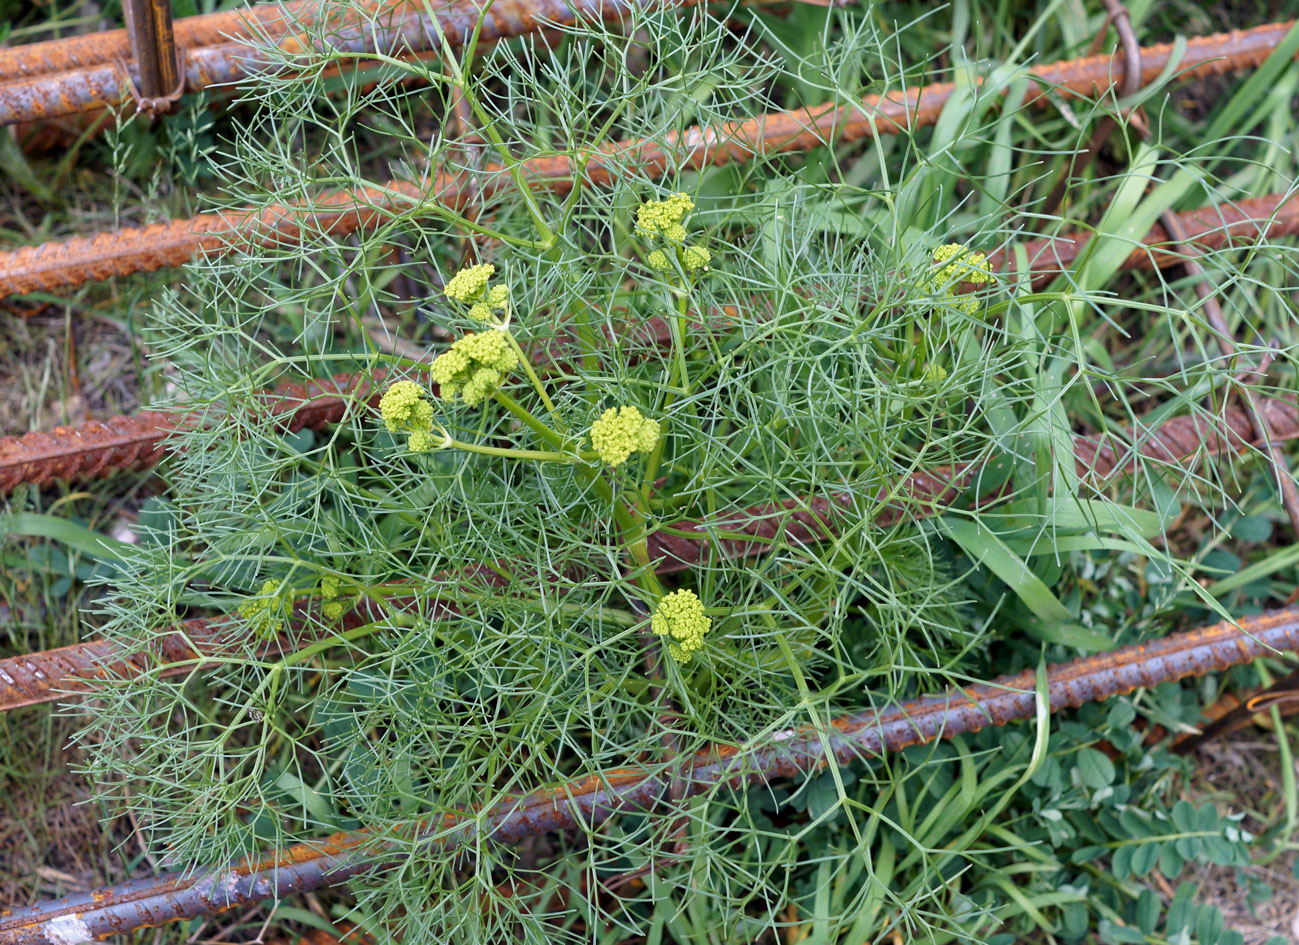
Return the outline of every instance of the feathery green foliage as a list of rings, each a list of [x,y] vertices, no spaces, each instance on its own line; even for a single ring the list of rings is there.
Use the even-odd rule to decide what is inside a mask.
[[[133,811],[149,844],[190,867],[362,826],[407,847],[398,867],[354,881],[356,920],[407,945],[447,941],[757,942],[796,924],[803,941],[1007,941],[1036,933],[1077,941],[1096,928],[1110,941],[1216,941],[1222,923],[1182,891],[1164,909],[1144,881],[1156,868],[1176,882],[1189,864],[1247,862],[1250,839],[1237,817],[1175,799],[1185,763],[1145,743],[1137,714],[1173,728],[1196,717],[1195,691],[1170,685],[1040,725],[994,730],[759,792],[724,788],[519,850],[483,845],[459,854],[418,842],[419,825],[443,813],[644,760],[652,764],[717,743],[748,745],[846,713],[1165,632],[1188,607],[1221,612],[1208,545],[1189,551],[1169,534],[1183,508],[1231,519],[1244,483],[1267,481],[1258,460],[1190,463],[1194,476],[1139,458],[1133,475],[1099,491],[1078,479],[1070,439],[1078,428],[1122,434],[1133,417],[1205,410],[1236,385],[1188,286],[1117,267],[1161,209],[1232,199],[1293,176],[1288,157],[1265,169],[1236,138],[1190,144],[1180,121],[1153,108],[1158,149],[1120,139],[1121,160],[1070,191],[1069,214],[1099,234],[1081,263],[1044,290],[999,274],[965,294],[952,291],[1022,224],[1066,227],[1032,217],[1086,110],[1016,112],[1030,41],[1072,51],[1102,19],[1044,12],[986,64],[962,59],[960,4],[949,16],[957,94],[934,129],[712,168],[652,175],[628,157],[607,187],[580,185],[582,155],[619,138],[657,139],[777,108],[846,101],[912,83],[935,50],[911,45],[933,22],[879,31],[885,7],[634,10],[626,24],[565,28],[556,46],[519,40],[412,62],[386,57],[362,76],[330,54],[300,56],[294,78],[265,78],[248,93],[254,113],[218,159],[231,204],[296,202],[325,216],[331,191],[472,176],[483,189],[463,206],[416,198],[348,237],[307,228],[303,238],[200,263],[148,316],[150,350],[171,363],[186,403],[214,406],[211,425],[183,434],[141,543],[114,564],[107,633],[143,651],[193,612],[241,613],[249,631],[242,651],[192,679],[138,679],[105,689],[82,734],[101,800]],[[835,509],[833,541],[775,541],[767,554],[734,561],[716,544],[700,568],[656,577],[646,535],[703,518],[720,542],[755,505],[782,526],[822,497]],[[1292,338],[1291,251],[1268,244],[1209,259],[1251,360],[1275,331]],[[347,371],[387,373],[399,394],[380,418],[358,401],[329,432],[285,434],[255,408],[256,392],[284,380]],[[972,465],[976,482],[939,516],[898,486],[915,471]],[[574,157],[576,186],[558,194],[526,182],[516,162],[551,153]],[[611,410],[631,408],[656,429],[607,431]],[[264,640],[282,629],[301,638],[289,656],[265,656]],[[644,869],[644,885],[606,895],[598,885]],[[1224,104],[1266,121],[1273,100]],[[339,617],[360,606],[375,619],[344,630]],[[317,613],[292,630],[292,601]],[[1292,379],[1289,348],[1272,375]]]

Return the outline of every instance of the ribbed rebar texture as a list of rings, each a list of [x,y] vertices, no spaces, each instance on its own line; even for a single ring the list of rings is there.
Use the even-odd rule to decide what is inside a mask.
[[[439,27],[453,47],[464,43],[482,18],[481,39],[491,41],[591,19],[618,20],[630,12],[626,0],[497,0],[483,17],[483,4],[468,0],[454,0],[428,14],[421,3],[398,2],[369,4],[363,9],[316,22],[313,12],[321,4],[261,7],[253,15],[219,14],[201,20],[192,30],[177,24],[177,41],[185,53],[185,90],[191,91],[282,70],[283,56],[314,51],[359,55],[378,53],[401,56],[441,49]],[[124,68],[138,88],[141,80],[135,64],[124,62],[122,47],[126,38],[122,30],[103,34],[105,55],[93,53],[94,37],[7,50],[10,81],[0,82],[0,125],[48,119],[113,106],[132,99]],[[305,16],[304,31],[279,37],[279,51],[249,44],[260,32],[272,39],[295,27],[293,15]],[[690,5],[698,0],[660,0],[667,6]],[[51,68],[67,62],[82,63],[59,72]],[[182,36],[207,40],[209,44],[187,43]],[[225,30],[243,41],[222,40]]]
[[[207,426],[213,416],[199,412],[142,411],[136,415],[89,421],[81,425],[0,438],[0,496],[25,483],[43,485],[53,480],[82,480],[108,475],[114,472],[145,469],[162,459],[167,438],[176,433]],[[383,368],[370,375],[344,373],[329,378],[287,383],[257,396],[257,415],[271,420],[286,433],[308,428],[318,430],[343,419],[349,402],[376,406],[389,371]],[[530,353],[542,375],[569,370],[570,347],[563,340],[533,347]],[[648,346],[665,344],[671,333],[666,321],[656,318],[621,335]],[[717,317],[727,318],[725,308]]]
[[[366,832],[333,835],[318,842],[293,846],[278,856],[225,868],[139,880],[0,912],[0,945],[71,945],[336,884],[404,858],[414,842],[443,852],[472,846],[480,840],[509,845],[556,830],[591,830],[624,811],[659,811],[674,779],[684,799],[722,785],[743,787],[810,775],[831,763],[847,764],[891,751],[1036,716],[1037,699],[1034,674],[1027,672],[882,709],[841,717],[822,730],[803,728],[769,733],[747,745],[703,750],[675,766],[629,766],[522,796],[505,796],[479,809],[449,813],[402,843]],[[1046,696],[1053,711],[1249,662],[1263,655],[1299,649],[1299,610],[1290,609],[1240,620],[1239,626],[1226,622],[1054,666],[1048,671]]]
[[[129,59],[131,54],[128,35],[124,28],[0,49],[0,91],[10,82],[72,71],[112,62],[116,59]],[[321,6],[320,0],[297,0],[289,4],[256,4],[243,9],[188,17],[175,21],[174,28],[177,45],[183,49],[225,44],[258,36],[283,34],[297,23],[307,24],[312,10]]]
[[[1174,215],[1185,231],[1187,244],[1200,253],[1253,243],[1264,238],[1274,239],[1299,234],[1299,190],[1204,207]],[[1023,245],[1034,285],[1049,281],[1070,267],[1082,255],[1092,235],[1084,232],[1070,232],[1058,236],[1031,240]],[[1155,224],[1141,241],[1144,247],[1133,250],[1123,264],[1124,268],[1139,269],[1168,268],[1183,263],[1186,258],[1173,247],[1174,242],[1162,224]],[[1013,268],[1012,255],[1008,249],[989,254],[989,264],[1000,270]]]
[[[292,244],[308,231],[345,235],[375,219],[410,212],[432,204],[459,210],[513,185],[501,165],[489,165],[474,174],[441,174],[421,182],[395,181],[380,187],[326,194],[311,203],[274,205],[260,211],[208,212],[189,219],[42,244],[0,254],[0,296],[79,285],[88,281],[176,266],[203,254],[218,254],[259,246]],[[588,155],[535,158],[524,161],[521,169],[533,185],[559,193],[570,191],[581,172],[589,185],[606,185],[627,165],[654,174],[753,159],[757,155],[804,151],[835,140],[849,141],[934,123],[957,86],[941,83],[903,92],[871,96],[856,104],[798,109],[710,127],[696,126],[660,140],[634,139],[605,145]],[[1290,28],[1287,23],[1190,40],[1180,64],[1182,76],[1198,76],[1251,67],[1262,61]],[[1106,55],[1035,67],[1035,94],[1048,87],[1070,95],[1099,95],[1122,77],[1122,66]],[[1057,268],[1073,246],[1086,241],[1077,235],[1034,247],[1030,258]],[[1163,45],[1142,50],[1143,81],[1153,80],[1170,61],[1174,47]],[[1258,234],[1257,220],[1272,215],[1263,212],[1240,220],[1239,239]],[[525,29],[535,20],[525,19],[521,7],[509,28]],[[1210,217],[1199,223],[1201,233],[1221,226]],[[582,0],[606,12],[609,0]],[[1187,220],[1193,242],[1200,243],[1195,222]],[[1275,198],[1273,208],[1288,202],[1288,196]]]
[[[0,660],[0,711],[87,693],[102,685],[129,681],[148,673],[157,679],[189,674],[203,667],[205,661],[245,653],[248,638],[246,621],[228,616],[184,619],[144,647],[130,647],[120,641],[97,639],[56,649]],[[339,632],[382,619],[385,612],[365,600],[349,607],[337,621],[325,621],[320,618],[318,601],[305,600],[296,604],[284,632],[257,647],[264,658],[279,658],[319,638],[324,626],[328,632]],[[432,620],[457,613],[452,603],[428,603],[424,611]],[[505,581],[495,572],[479,567],[463,575],[492,584]],[[395,596],[387,604],[398,610],[415,606],[413,598]]]
[[[23,483],[43,484],[53,479],[76,480],[106,475],[115,471],[147,468],[163,458],[167,438],[177,432],[204,427],[209,419],[199,412],[179,413],[146,410],[133,416],[123,416],[19,436],[0,438],[0,495]],[[376,401],[376,390],[388,373],[382,370],[370,376],[348,374],[302,383],[288,383],[262,396],[264,415],[288,433],[307,428],[318,430],[342,419],[349,403]]]
[[[167,436],[207,424],[204,414],[145,411],[138,414],[0,439],[0,495],[23,483],[42,485],[52,480],[82,480],[151,466],[163,457]],[[1151,429],[1143,426],[1098,438],[1075,436],[1076,469],[1085,480],[1104,480],[1119,472],[1131,471],[1139,461],[1178,463],[1198,453],[1209,455],[1260,447],[1245,410],[1227,405],[1215,413],[1205,412],[1167,419]],[[285,384],[260,396],[265,416],[273,419],[287,432],[322,429],[342,419],[349,403],[376,404],[387,370],[372,374],[340,374],[330,378]],[[773,540],[779,530],[787,542],[815,542],[818,519],[829,511],[829,500],[817,499],[793,517],[787,514],[801,499],[766,510],[745,510],[746,528],[754,528],[754,520],[769,519],[751,538],[733,540],[735,556],[743,557],[755,552],[740,550]],[[974,481],[975,469],[969,465],[957,471],[948,466],[913,474],[893,491],[908,500],[881,518],[882,525],[896,520],[896,516],[928,506],[943,508]],[[1259,400],[1278,442],[1299,438],[1299,409],[1291,399],[1266,398]],[[671,561],[674,557],[672,537],[659,534],[650,539]],[[544,368],[563,364],[561,350],[544,352]],[[644,333],[647,341],[657,340],[665,327],[657,324]],[[724,533],[728,525],[721,519],[710,527]],[[689,522],[677,528],[694,529],[703,525]]]

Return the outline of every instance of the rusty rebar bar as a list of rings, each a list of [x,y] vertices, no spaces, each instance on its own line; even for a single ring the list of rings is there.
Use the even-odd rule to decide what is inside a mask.
[[[1207,274],[1199,261],[1200,251],[1188,242],[1182,224],[1175,213],[1165,211],[1160,218],[1176,249],[1202,303],[1205,317],[1214,333],[1220,351],[1224,357],[1235,361],[1238,353],[1235,342],[1213,288],[1209,283]],[[1238,389],[1247,407],[1255,436],[1271,463],[1279,494],[1292,526],[1292,533],[1299,539],[1299,490],[1291,473],[1268,414],[1262,409],[1261,402],[1249,383],[1242,381]]]
[[[847,490],[834,495],[792,499],[718,515],[712,519],[679,521],[648,536],[649,555],[662,575],[700,566],[714,553],[726,559],[740,559],[762,554],[778,541],[784,548],[816,544],[835,537],[834,523],[858,498]],[[1223,408],[1216,414],[1205,413],[1170,418],[1153,427],[1142,424],[1097,436],[1077,435],[1073,440],[1076,474],[1085,482],[1095,485],[1134,471],[1141,462],[1176,466],[1191,457],[1237,453],[1263,446],[1248,410],[1233,406]],[[908,517],[917,518],[939,513],[976,484],[982,463],[972,463],[914,473],[876,495],[886,503],[875,522],[887,526]],[[1269,425],[1272,443],[1299,438],[1299,404],[1288,398],[1261,398],[1257,406]]]
[[[176,44],[170,0],[123,0],[123,10],[126,19],[132,57],[135,61],[140,77],[140,85],[131,89],[139,111],[143,111],[154,117],[178,100],[183,91],[181,64],[181,53]]]
[[[276,204],[265,208],[203,213],[193,218],[63,240],[0,253],[0,296],[67,287],[90,281],[177,266],[193,258],[260,246],[291,245],[310,233],[345,235],[372,221],[436,204],[445,209],[462,210],[514,186],[502,166],[491,164],[474,173],[444,173],[422,181],[393,181],[380,186],[327,193],[308,204]],[[935,122],[957,87],[950,82],[869,97],[856,104],[795,109],[709,127],[697,126],[657,139],[632,139],[605,145],[589,153],[523,160],[521,169],[533,186],[563,194],[579,184],[605,185],[620,175],[624,165],[661,175],[671,168],[694,169],[773,154],[804,151],[836,140],[849,141],[902,131]],[[1286,23],[1190,40],[1181,62],[1183,76],[1198,76],[1257,66],[1278,43],[1292,24]],[[1122,67],[1112,56],[1096,56],[1032,68],[1032,94],[1043,100],[1048,88],[1068,97],[1097,94],[1122,79]],[[1142,49],[1142,82],[1154,80],[1174,55],[1172,44]],[[1071,245],[1058,238],[1036,247],[1030,259],[1066,258]],[[603,9],[620,6],[604,0],[573,0]],[[516,20],[501,29],[525,29],[535,21]],[[190,55],[189,82],[195,82],[196,57]]]
[[[202,660],[226,653],[227,617],[188,620],[149,651],[125,654],[121,644],[97,639],[53,650],[0,659],[0,711],[56,700],[62,696],[84,694],[105,679],[128,677],[146,670],[167,676],[192,672]],[[647,537],[648,555],[659,575],[679,573],[718,558],[736,560],[759,556],[776,547],[792,548],[819,543],[835,535],[836,522],[860,497],[849,490],[830,496],[816,496],[751,507],[705,520],[685,520],[657,530]],[[1233,406],[1214,416],[1200,415],[1171,418],[1152,428],[1142,426],[1094,438],[1078,436],[1074,440],[1076,470],[1081,478],[1094,484],[1132,471],[1137,462],[1176,463],[1202,452],[1207,455],[1245,450],[1257,445],[1250,414]],[[978,467],[971,464],[957,469],[949,467],[904,478],[900,484],[875,496],[888,502],[875,520],[887,526],[907,515],[922,517],[938,513],[977,481]],[[307,398],[308,386],[294,399],[268,402],[268,413],[299,429],[311,422],[329,423],[341,419],[349,402],[375,403],[377,380],[346,395],[339,390],[349,377],[341,374],[316,398]],[[1294,401],[1272,398],[1259,401],[1277,440],[1299,438],[1299,406]],[[310,609],[302,608],[289,636],[296,638],[314,626]],[[501,576],[494,570],[477,568],[461,576],[494,582]],[[374,613],[349,611],[347,619],[379,619]],[[455,611],[452,605],[443,604],[447,615]]]
[[[191,91],[239,81],[253,75],[283,71],[282,57],[312,50],[362,56],[369,53],[416,54],[441,49],[441,32],[454,48],[471,36],[482,14],[482,5],[470,0],[455,0],[430,14],[419,4],[397,0],[387,3],[373,3],[330,20],[317,22],[312,14],[320,5],[272,5],[268,11],[249,15],[244,23],[220,14],[185,34],[215,40],[206,44],[187,44],[178,36],[185,60],[184,89]],[[129,82],[143,88],[141,70],[131,63],[123,75],[122,51],[106,57],[88,50],[94,43],[82,38],[66,49],[56,43],[36,44],[28,54],[23,46],[8,51],[8,74],[21,77],[0,83],[0,125],[55,118],[117,105],[130,100]],[[554,26],[568,26],[587,19],[619,20],[632,9],[624,0],[497,0],[485,14],[480,35],[484,42],[522,35]],[[278,41],[279,51],[250,44],[261,34]],[[115,31],[106,35],[105,47],[120,50],[123,38]],[[45,70],[40,66],[73,61],[82,63],[62,71]],[[224,39],[214,26],[228,27],[237,40]],[[667,6],[688,5],[698,0],[661,0]],[[303,15],[306,32],[295,31],[295,16]]]
[[[163,457],[168,437],[201,427],[212,419],[202,412],[143,411],[135,415],[88,421],[82,425],[0,438],[0,496],[25,483],[44,485],[54,480],[78,481],[150,467]],[[1106,480],[1122,468],[1129,471],[1139,459],[1176,463],[1202,449],[1211,454],[1266,445],[1251,430],[1251,419],[1242,409],[1227,407],[1216,418],[1204,414],[1167,419],[1153,429],[1139,425],[1119,436],[1110,433],[1099,439],[1081,436],[1074,438],[1079,476]],[[287,433],[307,429],[320,430],[343,419],[349,403],[375,404],[388,371],[383,370],[370,374],[340,374],[329,378],[284,384],[257,397],[258,409]],[[944,466],[906,477],[895,491],[911,504],[943,506],[968,487],[977,468],[972,463],[957,470]],[[1292,400],[1266,397],[1259,402],[1277,442],[1299,438],[1299,415]],[[668,327],[659,321],[642,332],[646,342],[663,341]],[[558,351],[547,352],[543,370],[562,365]]]
[[[95,478],[121,471],[139,471],[150,467],[164,458],[168,439],[178,433],[205,427],[216,418],[206,411],[142,411],[134,415],[95,420],[73,427],[57,427],[51,432],[38,431],[16,436],[0,437],[0,496],[23,484],[45,485],[54,480],[76,481]],[[350,404],[376,405],[389,371],[383,368],[371,374],[346,372],[328,378],[289,382],[254,396],[252,412],[289,434],[304,429],[320,430],[343,419]],[[543,375],[569,370],[564,341],[534,346],[530,351]],[[638,328],[625,330],[619,336],[652,346],[662,345],[670,339],[670,326],[658,317]],[[724,308],[719,317],[730,317]]]
[[[126,29],[116,29],[0,49],[0,87],[21,80],[79,70],[131,57],[129,34]],[[242,9],[187,17],[174,21],[174,34],[177,46],[187,49],[251,40],[262,35],[281,35],[299,24],[309,25],[312,11],[321,7],[321,0],[295,0],[288,3],[268,3],[254,4]]]
[[[1177,218],[1186,237],[1185,244],[1201,253],[1246,245],[1267,238],[1277,238],[1299,234],[1299,189],[1288,192],[1240,200],[1178,213]],[[1049,281],[1067,270],[1086,250],[1093,234],[1085,232],[1070,232],[1058,236],[1035,239],[1024,243],[1028,270],[1035,285]],[[1186,257],[1173,246],[1174,241],[1161,222],[1151,228],[1122,264],[1125,269],[1165,269],[1182,264]],[[1010,247],[989,254],[989,263],[994,269],[1014,271]]]
[[[72,945],[344,882],[359,874],[376,871],[405,857],[414,845],[450,853],[484,842],[510,845],[556,830],[591,830],[624,811],[656,812],[680,776],[682,798],[693,797],[723,784],[738,788],[811,775],[833,762],[844,765],[908,747],[1035,717],[1038,700],[1034,672],[1027,672],[833,720],[824,729],[803,728],[767,733],[750,744],[701,750],[680,765],[653,766],[631,765],[521,796],[506,796],[475,809],[453,811],[416,827],[403,841],[363,831],[292,846],[277,856],[194,873],[173,873],[0,912],[0,945]],[[1047,672],[1046,698],[1051,712],[1253,661],[1262,656],[1299,649],[1299,609],[1287,610],[1225,622],[1053,666]]]
[[[52,431],[0,438],[0,494],[7,493],[21,483],[45,484],[54,479],[79,480],[104,476],[117,471],[140,470],[154,465],[165,455],[167,439],[178,433],[206,426],[212,418],[202,412],[143,411],[132,416],[117,416],[104,421],[92,420],[74,427],[57,427]],[[318,430],[340,421],[351,403],[377,403],[377,388],[388,374],[384,370],[371,375],[342,374],[329,378],[283,385],[257,398],[264,416],[286,432],[295,432],[307,428]]]

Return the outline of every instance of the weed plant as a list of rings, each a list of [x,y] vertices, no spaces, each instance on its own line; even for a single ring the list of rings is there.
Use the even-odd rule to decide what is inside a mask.
[[[748,793],[724,787],[570,834],[451,853],[420,835],[439,815],[635,763],[661,765],[711,744],[758,745],[791,728],[1142,638],[1272,601],[1265,567],[1242,577],[1211,558],[1247,520],[1256,532],[1281,516],[1258,459],[1192,458],[1183,471],[1150,461],[1102,490],[1079,480],[1070,444],[1077,431],[1125,436],[1133,418],[1212,410],[1231,393],[1238,363],[1221,358],[1190,286],[1118,267],[1159,211],[1284,189],[1294,177],[1290,156],[1232,139],[1277,115],[1289,99],[1244,83],[1209,120],[1217,135],[1194,143],[1160,83],[1145,92],[1154,141],[1125,133],[1069,195],[1069,225],[1033,211],[1103,105],[1017,110],[1033,43],[1070,53],[1101,25],[1099,9],[1068,17],[1050,3],[992,63],[964,59],[960,33],[979,8],[960,6],[882,29],[886,7],[637,9],[621,27],[584,23],[546,42],[514,41],[365,66],[317,51],[294,58],[295,78],[265,78],[248,92],[253,118],[211,156],[231,204],[318,203],[323,193],[454,174],[501,185],[459,207],[419,198],[344,238],[305,225],[304,237],[201,262],[152,310],[145,333],[154,355],[172,365],[179,400],[210,407],[210,424],[177,437],[164,499],[151,500],[106,596],[107,633],[143,652],[192,614],[241,614],[244,650],[189,678],[142,677],[104,688],[81,732],[101,802],[132,812],[154,852],[184,870],[363,826],[406,853],[396,867],[355,879],[346,914],[384,942],[799,942],[1101,940],[1120,942],[1241,941],[1183,880],[1189,865],[1248,863],[1254,840],[1235,813],[1178,799],[1188,765],[1149,737],[1142,718],[1174,731],[1194,721],[1211,688],[1166,686],[1032,725],[995,729]],[[629,156],[608,186],[538,187],[517,168],[529,156],[568,155],[579,185],[590,150],[626,137],[666,141],[686,128],[909,86],[921,77],[956,79],[960,88],[935,128],[775,158],[651,174]],[[1270,243],[1208,259],[1247,360],[1282,338],[1262,394],[1291,386],[1291,252]],[[259,389],[345,371],[383,377],[383,416],[356,400],[327,432],[284,434],[257,408]],[[1023,229],[1083,225],[1099,234],[1082,262],[1045,290],[986,268],[982,257]],[[972,464],[977,481],[940,515],[897,486],[912,472]],[[658,577],[648,536],[678,534],[689,519],[711,523],[701,566]],[[757,514],[777,527],[766,553],[736,560],[722,540]],[[832,541],[788,541],[786,529],[819,498],[834,508]],[[932,60],[937,17],[953,18],[946,76]],[[1206,539],[1188,548],[1173,527],[1188,512],[1205,521]],[[296,638],[285,656],[266,646],[278,633]]]

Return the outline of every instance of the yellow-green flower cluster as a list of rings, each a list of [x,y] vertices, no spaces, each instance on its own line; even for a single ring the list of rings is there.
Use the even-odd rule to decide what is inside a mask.
[[[434,448],[435,442],[432,436],[434,413],[432,405],[425,399],[426,391],[413,381],[399,381],[391,385],[379,402],[380,414],[389,433],[408,433],[408,448],[413,452],[427,452]]]
[[[676,661],[683,664],[691,661],[695,652],[702,648],[705,636],[711,627],[711,619],[706,615],[703,604],[692,590],[682,589],[668,593],[660,600],[651,618],[651,629],[657,635],[670,637],[669,652]]]
[[[645,236],[652,237],[661,236],[673,243],[682,243],[686,239],[687,233],[683,223],[685,216],[695,208],[693,200],[686,194],[680,193],[663,200],[646,202],[638,208],[636,226],[638,232]]]
[[[925,364],[924,373],[924,380],[932,386],[937,386],[948,377],[948,372],[942,365],[932,362]]]
[[[633,452],[650,452],[659,438],[660,428],[658,421],[645,418],[635,406],[624,406],[619,408],[610,408],[591,426],[590,435],[593,448],[604,462],[612,466],[618,466],[625,462]]]
[[[711,259],[711,254],[706,248],[696,245],[690,245],[683,248],[681,256],[684,267],[687,272],[695,272],[707,270]]]
[[[483,323],[495,321],[495,312],[507,310],[509,303],[509,288],[504,285],[488,285],[497,268],[491,264],[478,264],[461,270],[444,286],[444,294],[452,300],[469,306],[468,314],[470,318]]]
[[[292,606],[293,598],[291,589],[280,590],[280,581],[268,580],[262,586],[259,596],[244,603],[239,610],[240,616],[247,621],[252,632],[260,639],[270,639],[282,630],[284,622],[284,616]]]
[[[696,207],[693,201],[687,194],[680,193],[663,200],[645,202],[637,210],[636,229],[639,234],[652,239],[661,238],[667,241],[670,250],[676,253],[677,259],[688,274],[707,270],[712,255],[702,246],[685,244],[688,234],[684,222],[686,215]],[[668,273],[672,268],[672,261],[668,251],[660,248],[651,251],[646,258],[647,265],[659,272]]]
[[[509,372],[519,365],[517,355],[509,345],[503,331],[490,330],[466,335],[458,340],[445,352],[437,357],[431,365],[431,375],[439,385],[441,396],[448,401],[459,395],[470,406],[475,406],[494,393]]]
[[[324,617],[330,620],[338,620],[344,612],[344,603],[337,599],[339,595],[339,580],[332,575],[323,577],[320,584],[320,595],[323,601],[322,610]]]
[[[941,246],[933,254],[934,263],[943,264],[931,277],[931,284],[935,292],[949,296],[953,302],[967,312],[972,313],[978,309],[978,298],[970,294],[958,299],[957,291],[961,282],[984,286],[992,280],[992,274],[985,254],[970,250],[966,245],[953,243]]]

